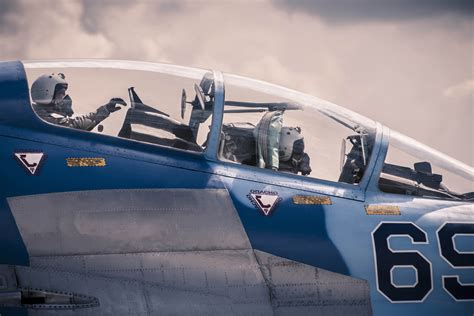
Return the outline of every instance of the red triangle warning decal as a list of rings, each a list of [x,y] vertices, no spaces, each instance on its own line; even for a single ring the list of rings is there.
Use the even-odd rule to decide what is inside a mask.
[[[14,156],[19,163],[26,169],[29,174],[34,175],[36,174],[40,167],[44,157],[44,153],[40,152],[17,152],[13,154],[15,155]]]

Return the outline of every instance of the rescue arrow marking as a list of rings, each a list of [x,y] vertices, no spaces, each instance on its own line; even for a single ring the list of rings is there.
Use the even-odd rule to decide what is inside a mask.
[[[263,213],[263,215],[267,216],[271,215],[271,213],[278,205],[282,199],[279,196],[277,192],[269,191],[251,190],[247,197],[255,207]]]
[[[24,167],[28,173],[32,175],[36,175],[43,161],[44,156],[45,156],[43,152],[16,152],[14,153],[14,157],[20,164],[20,165]]]

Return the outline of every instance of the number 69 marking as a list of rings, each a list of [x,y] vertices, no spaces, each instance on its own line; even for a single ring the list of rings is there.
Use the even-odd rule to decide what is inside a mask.
[[[440,254],[443,259],[450,264],[450,266],[456,269],[463,268],[474,268],[474,253],[470,252],[461,252],[456,249],[455,240],[456,235],[474,235],[474,223],[463,223],[447,222],[440,227],[437,232]],[[473,300],[474,298],[474,284],[462,284],[459,280],[459,276],[455,275],[446,276],[442,275],[443,287],[456,301]]]
[[[431,262],[420,252],[416,250],[394,250],[390,248],[389,241],[391,237],[407,237],[411,239],[412,244],[429,244],[426,232],[411,222],[381,222],[372,233],[377,289],[392,303],[423,302],[433,289],[433,282]],[[437,231],[438,243],[441,257],[454,268],[474,268],[474,253],[457,251],[454,239],[456,235],[474,235],[474,223],[444,223]],[[443,287],[456,301],[463,300],[474,300],[474,284],[464,284],[460,282],[458,274],[448,276],[442,276]],[[397,286],[392,281],[392,270],[396,267],[411,267],[415,270],[417,283],[411,285]]]

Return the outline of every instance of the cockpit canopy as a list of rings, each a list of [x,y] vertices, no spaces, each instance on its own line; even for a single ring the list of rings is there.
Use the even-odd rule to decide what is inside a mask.
[[[112,99],[119,98],[127,102],[126,106],[118,104],[122,109],[100,119],[90,131],[130,141],[137,141],[197,153],[207,152],[209,157],[216,157],[222,162],[272,170],[289,174],[296,174],[306,177],[358,186],[369,165],[376,138],[376,122],[326,101],[275,85],[230,74],[221,74],[208,70],[145,62],[99,61],[68,61],[26,62],[25,66],[30,86],[41,76],[47,74],[63,74],[67,89],[66,93],[71,101],[69,114],[57,110],[56,115],[62,115],[71,121],[95,113]],[[395,194],[403,190],[398,185],[381,181],[381,189]],[[400,169],[387,163],[383,173],[401,175]],[[418,164],[416,168],[428,171],[426,164]],[[213,147],[208,143],[213,134],[216,141]],[[432,180],[419,182],[425,184],[436,178],[426,176]],[[441,197],[453,198],[448,194]],[[45,119],[38,111],[40,118]]]

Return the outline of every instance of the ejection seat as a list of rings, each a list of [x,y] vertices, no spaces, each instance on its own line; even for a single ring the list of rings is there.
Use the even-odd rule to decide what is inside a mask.
[[[282,125],[282,111],[271,111],[265,113],[259,122],[256,126],[250,123],[231,123],[223,125],[220,152],[220,157],[223,159],[247,165],[257,166],[261,168],[278,169],[278,159],[279,137]]]

